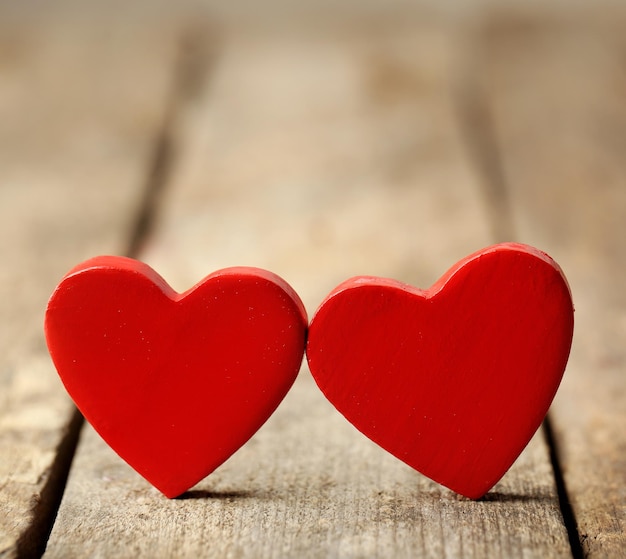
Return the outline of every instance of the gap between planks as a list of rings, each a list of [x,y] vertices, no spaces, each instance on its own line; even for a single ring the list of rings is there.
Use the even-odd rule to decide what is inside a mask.
[[[176,131],[182,114],[210,72],[213,46],[207,39],[208,34],[204,27],[183,28],[179,41],[178,54],[173,67],[171,84],[164,116],[156,135],[151,157],[146,170],[146,180],[143,191],[130,232],[124,255],[133,258],[138,257],[144,242],[148,239],[153,229],[159,206],[175,157]],[[64,492],[85,419],[75,407],[74,411],[59,445],[47,479],[33,513],[34,520],[17,541],[17,557],[39,557],[44,553]]]
[[[585,557],[622,556],[625,548],[626,509],[623,489],[626,485],[624,424],[626,419],[623,384],[625,299],[621,283],[626,263],[623,247],[626,201],[623,148],[626,135],[626,112],[624,108],[624,9],[608,14],[591,11],[585,19],[551,22],[497,20],[488,25],[484,35],[485,71],[495,123],[504,151],[509,190],[514,205],[516,224],[526,239],[556,254],[567,272],[576,303],[577,323],[569,369],[550,413],[564,478],[576,518]]]
[[[0,502],[0,557],[38,556],[44,537],[35,531],[46,527],[44,516],[54,512],[50,499],[59,482],[60,462],[53,468],[58,452],[71,458],[66,450],[72,441],[65,431],[72,422],[74,408],[58,380],[43,344],[41,324],[46,301],[58,278],[77,261],[102,250],[119,251],[127,245],[127,229],[135,209],[141,184],[136,178],[162,116],[176,40],[171,40],[171,27],[160,26],[151,59],[161,64],[147,64],[142,53],[124,48],[139,36],[147,39],[158,32],[152,26],[130,29],[127,19],[110,22],[94,19],[87,25],[79,24],[60,9],[48,12],[42,21],[26,18],[15,22],[0,17],[0,60],[3,78],[0,85],[0,181],[0,251],[3,257],[0,285],[9,294],[0,308],[0,321],[4,327],[0,339]],[[26,532],[32,536],[32,541],[22,535]]]
[[[463,59],[458,72],[458,81],[455,85],[455,104],[458,114],[460,127],[470,159],[483,179],[480,183],[494,242],[522,242],[515,226],[512,207],[501,153],[502,147],[498,140],[481,72],[480,53],[475,53],[476,38],[472,42],[473,47],[465,50],[470,56]],[[558,448],[548,412],[541,428],[549,453],[562,516],[567,532],[573,558],[580,559],[583,555],[577,523],[570,502],[559,456]]]
[[[213,67],[216,45],[213,39],[209,39],[211,28],[206,25],[185,28],[181,34],[177,60],[174,66],[172,82],[166,110],[161,127],[156,137],[152,157],[146,173],[144,193],[130,237],[125,255],[131,258],[138,258],[146,241],[150,237],[158,215],[162,197],[175,162],[177,138],[177,130],[186,108],[203,89]]]
[[[491,183],[484,195],[492,210],[494,229],[503,238],[517,239],[519,235],[556,255],[567,270],[577,304],[577,332],[567,375],[542,430],[550,449],[561,506],[574,556],[611,556],[624,546],[623,501],[615,487],[623,487],[623,435],[618,427],[623,416],[623,392],[606,387],[620,384],[619,353],[611,344],[620,336],[619,324],[612,317],[624,307],[618,296],[611,301],[612,283],[623,271],[623,253],[614,249],[624,220],[623,170],[619,139],[623,142],[625,115],[620,100],[624,45],[621,32],[625,15],[623,11],[612,14],[589,14],[589,18],[560,18],[551,22],[534,18],[487,18],[477,30],[479,37],[471,54],[470,73],[464,76],[460,89],[469,92],[456,103],[466,112],[464,123],[476,165]],[[584,347],[593,347],[597,355],[610,354],[612,360],[603,361]],[[588,340],[590,331],[599,332],[594,344]],[[478,130],[476,114],[485,115]],[[599,377],[593,381],[588,378],[592,371]]]

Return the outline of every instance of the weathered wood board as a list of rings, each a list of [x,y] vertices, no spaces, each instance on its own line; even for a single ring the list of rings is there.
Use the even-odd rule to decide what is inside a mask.
[[[0,557],[31,557],[41,553],[58,503],[80,423],[48,357],[43,340],[43,314],[48,297],[61,276],[77,262],[95,253],[124,251],[143,194],[145,172],[151,157],[155,135],[163,118],[176,47],[166,33],[141,33],[119,20],[79,25],[63,10],[42,19],[21,12],[9,16],[4,5],[0,19],[0,255],[0,289],[3,294],[0,315]],[[151,49],[149,57],[130,48],[139,37]]]
[[[585,557],[619,557],[626,553],[626,396],[624,389],[624,366],[626,362],[626,251],[623,244],[626,236],[626,87],[624,64],[626,14],[610,18],[546,23],[530,19],[525,22],[495,21],[485,29],[483,56],[486,71],[483,86],[488,95],[496,136],[500,140],[502,161],[518,238],[541,246],[561,263],[570,281],[576,309],[575,338],[568,371],[551,413],[565,486],[575,517]]]
[[[453,104],[450,72],[458,44],[447,30],[426,27],[387,32],[295,33],[231,32],[223,36],[216,73],[199,102],[188,110],[177,148],[179,156],[161,204],[161,220],[142,256],[178,290],[184,290],[216,268],[239,264],[261,266],[277,272],[295,287],[311,314],[324,295],[340,281],[355,274],[377,274],[427,286],[459,258],[491,242],[486,206],[463,144]],[[90,428],[85,430],[45,557],[416,557],[571,557],[547,448],[540,433],[505,477],[481,503],[460,498],[419,475],[364,438],[337,413],[316,388],[305,367],[295,385],[274,416],[242,450],[183,498],[168,502],[119,459]]]

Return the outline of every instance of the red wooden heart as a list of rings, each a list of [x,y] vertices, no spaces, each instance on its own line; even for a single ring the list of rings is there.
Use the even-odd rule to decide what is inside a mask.
[[[76,267],[63,279],[51,297],[46,313],[45,330],[49,351],[65,387],[85,417],[116,452],[167,497],[180,495],[219,466],[256,432],[276,408],[296,378],[304,354],[307,320],[303,305],[293,290],[273,273],[253,268],[231,268],[214,273],[183,294],[176,294],[157,273],[143,263],[120,257],[97,257]]]
[[[312,374],[323,393],[355,427],[386,450],[430,478],[467,497],[480,498],[505,474],[541,424],[558,387],[568,358],[573,332],[573,309],[569,287],[558,265],[544,253],[520,244],[502,244],[482,250],[458,263],[428,290],[420,290],[387,278],[353,277],[336,288],[320,306],[309,327],[307,357]]]

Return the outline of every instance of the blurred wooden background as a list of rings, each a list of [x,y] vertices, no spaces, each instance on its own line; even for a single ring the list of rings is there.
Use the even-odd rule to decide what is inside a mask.
[[[355,2],[126,2],[0,1],[0,362],[0,557],[51,557],[407,557],[626,557],[626,63],[626,8],[618,2]],[[508,474],[482,501],[472,503],[430,482],[365,439],[336,412],[315,387],[305,365],[291,393],[263,429],[229,461],[181,499],[167,501],[120,460],[79,417],[64,392],[46,352],[41,325],[47,297],[70,266],[99,253],[127,254],[149,262],[178,290],[184,290],[215,269],[237,264],[270,268],[293,285],[312,314],[324,295],[345,278],[360,274],[382,275],[426,287],[460,258],[503,239],[527,242],[547,251],[562,265],[571,283],[576,309],[576,333],[568,371],[546,422]]]

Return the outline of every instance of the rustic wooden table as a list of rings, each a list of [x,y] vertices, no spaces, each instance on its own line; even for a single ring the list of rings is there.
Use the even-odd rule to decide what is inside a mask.
[[[275,1],[244,8],[193,4],[61,2],[51,5],[0,1],[0,314],[0,557],[87,557],[435,557],[626,557],[626,104],[626,10],[543,7],[542,12],[457,2],[417,5],[345,2],[335,7],[298,8]],[[562,265],[570,281],[576,306],[576,332],[568,371],[547,420],[510,471],[484,499],[474,503],[432,483],[369,442],[340,416],[317,390],[305,366],[279,410],[242,450],[184,497],[169,502],[120,460],[78,416],[59,382],[43,343],[42,318],[47,298],[62,275],[80,260],[101,253],[127,254],[145,260],[181,291],[216,269],[239,264],[268,267],[292,283],[311,314],[327,292],[343,279],[360,273],[385,276],[426,287],[462,256],[501,240],[519,240],[545,249]]]

